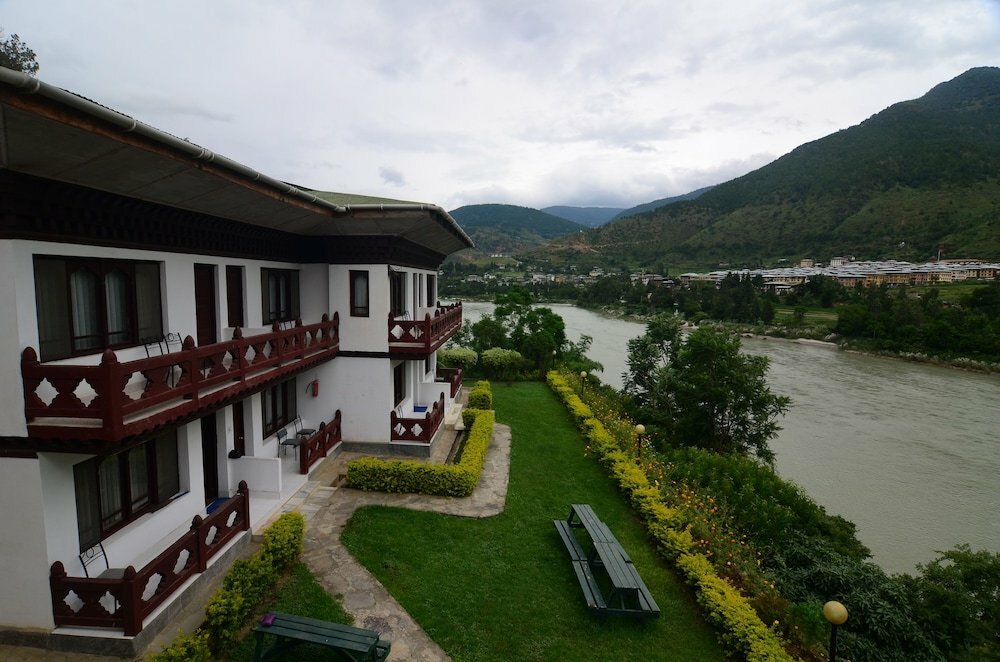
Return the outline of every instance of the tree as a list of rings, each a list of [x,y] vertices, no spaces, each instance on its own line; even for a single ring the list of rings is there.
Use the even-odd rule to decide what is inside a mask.
[[[789,398],[771,393],[766,381],[768,361],[765,357],[740,354],[740,340],[734,333],[701,327],[682,342],[678,320],[674,316],[658,315],[647,324],[647,333],[628,342],[627,372],[623,376],[624,390],[635,405],[637,418],[658,426],[675,444],[700,447],[722,453],[740,453],[754,456],[770,464],[775,457],[767,442],[780,430],[775,419],[787,410]]]
[[[37,73],[39,68],[35,52],[24,43],[17,34],[13,34],[7,39],[0,41],[0,66],[33,75]]]
[[[740,339],[734,334],[705,327],[694,331],[678,350],[672,373],[673,381],[671,386],[676,414],[675,432],[678,438],[689,445],[701,446],[717,452],[751,454],[768,463],[773,463],[774,455],[767,443],[780,429],[775,419],[787,410],[791,399],[771,393],[766,380],[768,361],[766,357],[740,354]]]

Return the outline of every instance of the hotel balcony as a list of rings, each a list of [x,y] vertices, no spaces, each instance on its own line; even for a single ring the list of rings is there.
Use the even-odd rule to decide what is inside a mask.
[[[413,416],[403,418],[397,410],[393,410],[390,415],[390,442],[405,442],[429,445],[443,422],[445,414],[445,399],[442,393],[438,400],[430,406],[415,406]]]
[[[250,527],[249,491],[245,482],[240,484],[238,492],[206,517],[196,516],[189,530],[180,535],[152,560],[137,568],[130,564],[116,572],[110,569],[98,577],[68,576],[64,564],[60,561],[53,563],[50,570],[50,586],[54,621],[57,626],[74,626],[121,629],[125,636],[135,636],[143,629],[144,623],[162,604],[169,600],[193,577],[206,571],[211,560],[226,549],[228,543]]]
[[[462,303],[446,305],[438,304],[433,313],[427,312],[422,320],[411,320],[395,317],[390,312],[388,322],[388,342],[390,354],[406,354],[427,356],[439,348],[462,327]]]
[[[334,359],[339,349],[339,315],[335,312],[332,320],[325,314],[319,323],[304,325],[298,320],[292,328],[280,329],[276,323],[270,330],[252,335],[239,328],[234,328],[231,340],[198,347],[188,335],[179,351],[121,362],[112,350],[105,351],[96,365],[40,363],[34,348],[28,347],[22,352],[22,370],[27,428],[30,437],[42,440],[86,440],[116,442],[163,426],[192,420],[251,394],[313,366]]]

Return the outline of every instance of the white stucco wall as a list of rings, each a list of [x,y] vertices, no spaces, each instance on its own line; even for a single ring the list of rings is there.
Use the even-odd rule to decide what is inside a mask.
[[[343,440],[350,441],[387,442],[389,434],[389,414],[392,408],[392,375],[388,359],[338,357],[327,365],[332,366],[331,404],[342,411]]]
[[[49,567],[46,545],[45,517],[40,508],[43,498],[41,473],[38,459],[1,458],[0,464],[0,533],[0,584],[3,588],[4,599],[0,601],[0,627],[22,627],[53,628],[51,601],[48,581]]]
[[[389,279],[387,266],[383,264],[362,264],[360,265],[334,265],[330,267],[331,288],[330,297],[332,308],[340,312],[341,349],[349,351],[388,352]],[[353,270],[369,272],[369,317],[351,317],[350,312],[350,278],[348,273]]]
[[[34,315],[33,296],[30,309],[27,302],[19,299],[17,290],[19,261],[16,257],[16,249],[15,242],[8,240],[0,240],[0,312],[0,339],[7,339],[0,354],[0,402],[5,403],[0,409],[0,435],[21,437],[26,435],[26,424],[24,416],[24,404],[20,365],[22,345],[15,345],[8,340],[18,338],[21,331],[19,326],[24,316],[28,314]]]

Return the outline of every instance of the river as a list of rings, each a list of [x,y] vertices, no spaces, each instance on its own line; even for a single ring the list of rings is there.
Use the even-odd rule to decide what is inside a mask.
[[[913,571],[916,564],[931,561],[937,553],[966,541],[975,549],[1000,550],[1000,378],[942,367],[849,353],[821,346],[771,339],[743,339],[743,351],[768,356],[771,366],[768,379],[773,391],[792,397],[792,405],[781,422],[783,429],[770,445],[777,455],[776,471],[798,484],[831,514],[839,514],[857,524],[859,538],[873,550],[873,560],[889,572]],[[584,333],[594,338],[589,356],[605,365],[601,380],[620,389],[628,340],[644,333],[643,324],[605,317],[570,305],[548,304],[566,321],[567,335],[575,341]],[[474,321],[493,309],[493,304],[469,302],[463,305],[464,319]]]

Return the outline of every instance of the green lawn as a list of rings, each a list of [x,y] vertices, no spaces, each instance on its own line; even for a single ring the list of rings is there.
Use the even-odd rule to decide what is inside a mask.
[[[275,611],[340,623],[351,624],[353,620],[343,609],[338,601],[326,593],[306,566],[302,563],[296,563],[293,567],[290,575],[261,610],[261,613]],[[281,662],[317,661],[330,659],[330,650],[304,643],[279,656],[268,658]],[[235,662],[249,661],[253,659],[255,642],[254,634],[250,632],[228,655],[226,659]]]
[[[835,325],[837,321],[837,310],[834,308],[810,307],[806,307],[805,312],[805,322],[812,324],[819,324],[831,326]],[[775,322],[786,324],[791,324],[794,319],[794,306],[779,305],[774,307],[775,311]]]
[[[513,428],[512,464],[506,511],[498,517],[476,520],[382,507],[357,510],[343,534],[344,545],[375,575],[445,651],[456,660],[723,660],[723,655],[709,626],[699,616],[689,593],[664,562],[655,556],[641,525],[595,460],[584,455],[582,442],[567,413],[544,383],[524,383],[511,386],[494,384],[494,398],[499,420]],[[663,612],[659,619],[643,622],[619,618],[602,620],[588,612],[566,552],[550,520],[567,516],[570,503],[590,502],[626,548]]]

